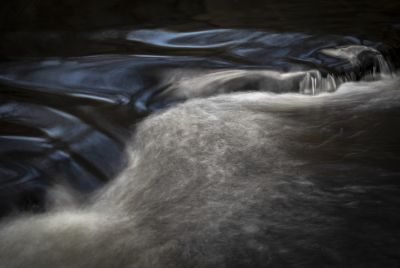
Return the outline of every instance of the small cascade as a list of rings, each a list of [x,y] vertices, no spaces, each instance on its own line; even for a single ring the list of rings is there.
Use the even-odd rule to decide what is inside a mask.
[[[380,75],[384,77],[390,76],[388,77],[393,77],[394,73],[394,72],[393,68],[391,68],[389,63],[386,60],[381,53],[380,53],[376,55],[376,58],[380,72]],[[375,73],[373,74],[376,76],[379,74]]]
[[[320,71],[311,71],[306,74],[299,85],[299,93],[310,95],[315,95],[326,92],[333,92],[343,83],[351,81],[374,81],[387,78],[392,78],[395,74],[395,73],[391,65],[380,52],[373,48],[362,46],[354,45],[352,46],[320,50],[320,52],[328,56],[347,60],[352,66],[362,69],[366,61],[372,60],[373,64],[371,72],[366,72],[360,79],[354,71],[340,76],[332,74],[322,75]]]
[[[341,79],[335,78],[333,75],[329,74],[325,77],[322,77],[321,72],[317,71],[312,71],[314,72],[308,72],[300,83],[299,85],[299,89],[300,93],[310,95],[316,95],[323,92],[332,92],[336,90],[338,86],[342,83]]]

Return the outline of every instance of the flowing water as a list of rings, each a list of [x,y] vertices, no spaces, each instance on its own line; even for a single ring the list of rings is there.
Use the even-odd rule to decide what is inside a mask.
[[[236,92],[268,92],[281,96],[307,96],[311,102],[329,94],[333,96],[342,90],[372,89],[380,82],[391,88],[398,87],[397,69],[400,65],[400,4],[395,1],[299,1],[292,3],[281,1],[257,1],[252,5],[237,1],[195,1],[191,2],[177,1],[138,1],[134,4],[123,1],[96,1],[97,13],[90,8],[93,1],[86,3],[71,1],[69,5],[58,7],[49,1],[42,0],[4,5],[1,29],[0,60],[0,217],[23,210],[38,213],[47,209],[48,190],[54,185],[63,184],[86,195],[114,179],[127,165],[126,149],[137,124],[148,116],[194,98],[203,98]],[[358,148],[361,161],[370,161],[372,177],[380,169],[383,173],[391,171],[391,197],[370,197],[375,202],[385,202],[399,212],[399,177],[400,142],[394,135],[399,133],[399,107],[388,108],[387,115],[372,113],[369,123],[374,135],[366,136],[374,140],[362,141],[364,145],[380,140],[384,148],[367,154],[380,153],[378,158],[366,157],[368,148]],[[309,120],[328,126],[335,123],[323,113],[308,113]],[[354,164],[344,162],[325,168],[335,174],[340,169],[346,177]],[[359,126],[356,136],[367,129],[365,118],[351,120],[351,126]],[[323,167],[315,166],[316,176],[328,176]],[[327,143],[341,133],[325,133]],[[364,217],[376,217],[375,212],[364,211]],[[399,252],[387,250],[387,254],[396,255],[399,262]],[[400,239],[397,233],[392,242],[398,246]],[[337,147],[337,153],[341,154],[342,148]],[[400,216],[392,215],[398,222]],[[297,120],[305,120],[302,114]]]

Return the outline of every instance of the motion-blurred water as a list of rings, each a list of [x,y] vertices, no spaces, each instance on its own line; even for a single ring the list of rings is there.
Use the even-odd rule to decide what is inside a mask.
[[[63,8],[43,0],[25,4],[21,2],[5,5],[0,43],[0,164],[0,216],[20,209],[45,210],[46,190],[56,182],[64,182],[83,192],[93,191],[116,176],[123,169],[125,162],[124,149],[136,124],[149,114],[189,99],[240,91],[267,91],[279,94],[290,93],[311,95],[332,94],[343,84],[348,82],[392,79],[399,64],[398,56],[399,36],[398,3],[394,1],[375,2],[356,1],[350,4],[345,1],[323,1],[287,3],[280,1],[265,3],[261,1],[253,5],[237,2],[228,5],[223,1],[195,1],[189,5],[181,1],[164,4],[152,0],[129,4],[122,1],[96,2],[98,13],[91,11],[89,3],[72,2]]]

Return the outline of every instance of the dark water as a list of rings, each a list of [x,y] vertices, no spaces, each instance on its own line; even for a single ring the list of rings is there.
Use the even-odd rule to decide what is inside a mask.
[[[114,177],[123,166],[125,145],[134,124],[155,110],[189,98],[209,96],[226,92],[255,90],[317,94],[322,91],[334,91],[342,82],[363,79],[380,79],[380,72],[388,76],[398,66],[399,27],[397,2],[334,1],[296,2],[273,1],[248,4],[242,2],[208,1],[173,1],[162,3],[147,1],[132,3],[125,1],[88,1],[84,3],[74,0],[59,6],[49,1],[16,2],[4,4],[0,51],[3,60],[0,64],[1,101],[0,112],[0,145],[1,154],[0,215],[19,209],[43,209],[46,189],[56,181],[65,180],[81,191],[91,191]]]
[[[153,112],[189,99],[239,91],[264,91],[316,95],[327,92],[333,94],[339,86],[350,81],[392,80],[400,63],[400,1],[292,1],[257,1],[251,4],[244,1],[136,1],[132,3],[128,1],[72,1],[62,4],[43,1],[19,1],[3,4],[0,30],[0,216],[22,210],[42,211],[46,209],[46,193],[51,185],[62,182],[84,193],[91,192],[116,176],[124,167],[126,158],[124,151],[136,124]],[[385,141],[388,158],[373,160],[371,165],[396,167],[400,158],[398,140]],[[398,129],[399,117],[388,115],[389,121],[380,122],[385,130]],[[398,197],[390,196],[387,201],[395,207],[398,203]],[[394,183],[393,196],[399,193],[397,179]],[[379,132],[374,138],[388,138]],[[366,211],[364,217],[375,217]],[[355,125],[365,123],[354,121]]]

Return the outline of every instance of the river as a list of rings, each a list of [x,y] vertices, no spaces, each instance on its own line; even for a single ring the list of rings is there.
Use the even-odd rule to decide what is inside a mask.
[[[99,190],[112,181],[129,165],[127,152],[137,125],[148,117],[190,100],[243,92],[267,92],[282,97],[296,95],[308,98],[310,102],[323,96],[339,94],[343,90],[372,89],[381,83],[393,89],[399,86],[397,75],[400,64],[400,4],[396,1],[258,1],[250,4],[243,1],[157,1],[86,1],[73,1],[60,5],[44,0],[5,4],[2,12],[0,42],[0,217],[24,211],[39,213],[48,210],[48,191],[55,185],[66,185],[83,196]],[[347,126],[350,130],[343,139],[347,142],[333,142],[339,155],[349,141],[362,144],[357,150],[359,160],[339,162],[326,168],[331,174],[316,164],[312,174],[343,179],[361,170],[353,166],[369,163],[371,178],[390,173],[382,182],[382,191],[366,193],[362,200],[370,200],[373,207],[370,211],[363,206],[360,218],[354,219],[347,215],[343,216],[357,224],[362,217],[378,218],[377,222],[392,221],[387,227],[393,238],[383,237],[389,260],[386,267],[396,267],[400,259],[400,254],[395,248],[400,242],[400,235],[394,226],[400,222],[399,213],[399,178],[400,141],[395,137],[399,132],[399,105],[388,106],[386,113],[371,111],[369,120],[362,116],[338,127],[327,127],[327,132],[315,138],[311,132],[309,139],[334,140],[338,134],[331,129]],[[310,114],[306,120],[303,113],[298,119],[328,126],[338,123],[325,112]],[[312,155],[317,159],[324,156],[322,151]],[[384,213],[376,209],[391,207]],[[354,139],[352,135],[361,135],[360,140]]]

